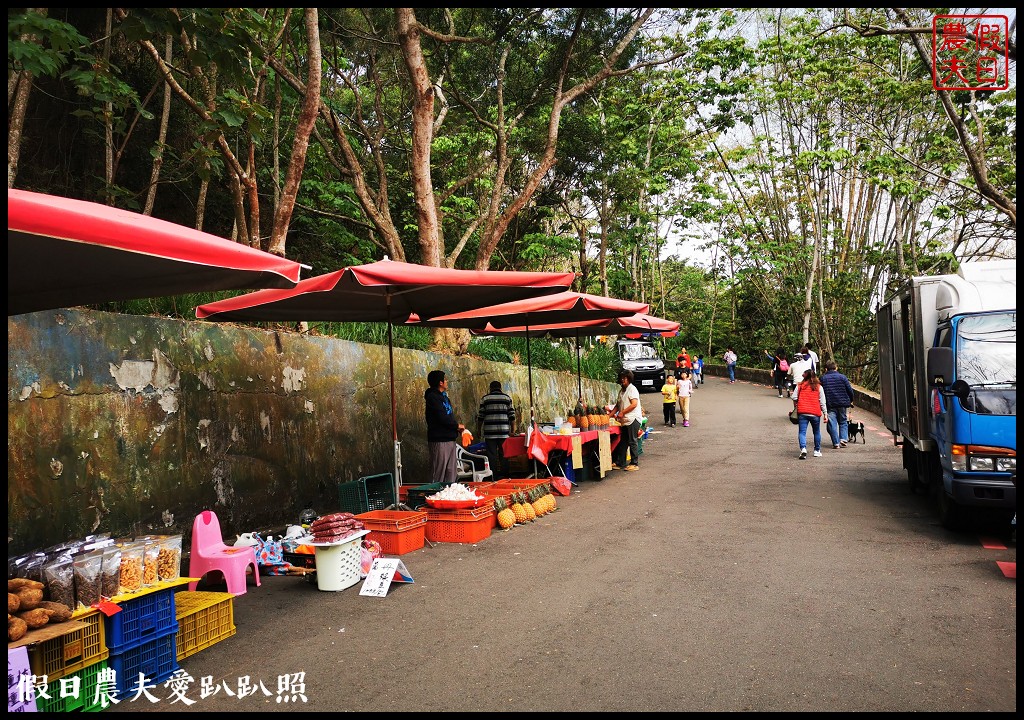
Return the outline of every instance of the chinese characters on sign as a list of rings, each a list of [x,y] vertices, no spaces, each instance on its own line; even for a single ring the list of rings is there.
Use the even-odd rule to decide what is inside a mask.
[[[84,688],[79,677],[74,675],[49,684],[47,676],[37,676],[23,671],[18,680],[16,699],[21,702],[34,697],[46,700],[61,698],[82,698],[94,708],[104,709],[125,700],[132,703],[143,698],[154,705],[161,699],[152,693],[158,686],[141,672],[128,692],[118,693],[116,675],[113,668],[105,667],[99,671],[94,687]],[[200,700],[219,694],[241,700],[249,696],[270,697],[276,696],[276,703],[307,703],[305,692],[305,672],[277,676],[276,693],[267,688],[262,680],[254,680],[249,676],[240,677],[235,684],[228,681],[214,683],[212,676],[201,677],[198,692]],[[189,691],[195,690],[195,679],[179,668],[162,685],[169,693],[166,699],[172,704],[193,705],[198,701],[188,696]],[[14,695],[9,692],[9,705]]]
[[[933,87],[938,90],[1000,90],[1009,88],[1008,61],[1008,21],[1005,15],[935,15],[933,19],[932,45]]]

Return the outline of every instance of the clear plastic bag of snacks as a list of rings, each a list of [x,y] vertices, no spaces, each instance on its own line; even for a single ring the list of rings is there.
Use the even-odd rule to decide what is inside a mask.
[[[182,535],[177,535],[163,536],[157,562],[158,573],[160,581],[173,581],[180,579],[180,572],[182,545]]]
[[[158,557],[161,547],[161,539],[154,537],[147,537],[138,541],[144,548],[143,578],[142,583],[144,587],[149,587],[155,585],[159,582],[158,571]]]
[[[119,579],[119,594],[132,593],[136,592],[143,587],[143,578],[145,547],[145,543],[130,542],[121,545],[121,555]]]
[[[74,584],[74,568],[72,559],[67,556],[60,556],[44,566],[43,572],[49,600],[61,603],[71,609],[76,607]]]
[[[104,597],[109,598],[113,597],[119,594],[120,590],[120,568],[122,556],[122,551],[119,546],[113,545],[104,549],[103,563],[101,574],[101,592]]]
[[[104,551],[99,548],[94,550],[82,551],[73,558],[73,565],[76,604],[76,608],[89,608],[100,601],[101,587],[101,571]]]

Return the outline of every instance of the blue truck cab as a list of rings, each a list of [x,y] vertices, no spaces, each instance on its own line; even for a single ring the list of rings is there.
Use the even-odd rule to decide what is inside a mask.
[[[1016,296],[1015,261],[983,261],[962,264],[956,275],[912,277],[877,314],[882,419],[903,451],[903,460],[912,492],[926,487],[935,493],[942,524],[949,528],[960,528],[967,512],[988,512],[1010,517],[1016,510]]]

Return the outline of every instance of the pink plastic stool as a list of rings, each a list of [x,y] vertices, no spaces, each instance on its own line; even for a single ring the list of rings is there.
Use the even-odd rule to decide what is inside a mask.
[[[198,579],[210,572],[218,572],[224,576],[228,592],[236,596],[247,593],[247,585],[246,576],[247,570],[251,565],[256,586],[261,586],[254,547],[248,546],[228,546],[223,542],[219,520],[212,510],[204,510],[194,519],[189,566],[189,575]],[[199,581],[189,582],[189,590],[194,591]]]

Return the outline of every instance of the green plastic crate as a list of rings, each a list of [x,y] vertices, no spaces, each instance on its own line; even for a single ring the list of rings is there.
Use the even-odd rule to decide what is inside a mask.
[[[368,511],[368,502],[365,490],[365,485],[359,480],[339,483],[338,487],[339,501],[339,507],[340,511],[358,514]]]
[[[37,712],[97,712],[105,709],[103,702],[96,702],[96,691],[99,673],[109,665],[106,661],[100,661],[63,677],[68,678],[76,676],[80,678],[80,682],[77,695],[73,695],[65,697],[60,696],[62,685],[61,679],[51,679],[48,683],[46,691],[50,698],[43,698],[37,692],[36,699]]]

